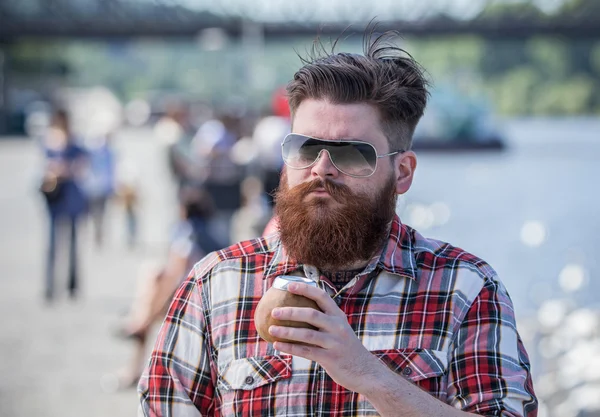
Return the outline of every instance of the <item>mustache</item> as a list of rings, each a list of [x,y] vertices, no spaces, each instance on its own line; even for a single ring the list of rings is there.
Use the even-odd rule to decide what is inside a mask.
[[[342,203],[353,195],[351,189],[347,186],[343,184],[338,184],[331,180],[316,179],[316,180],[306,183],[299,184],[291,190],[293,193],[298,195],[302,198],[314,191],[321,188],[326,190],[336,201]]]

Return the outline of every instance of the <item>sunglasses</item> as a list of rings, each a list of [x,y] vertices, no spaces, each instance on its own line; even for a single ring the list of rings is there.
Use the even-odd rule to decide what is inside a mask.
[[[377,169],[377,159],[405,152],[404,149],[385,154],[378,155],[375,147],[370,143],[359,141],[346,141],[342,140],[330,141],[318,139],[290,132],[284,139],[282,143],[282,157],[287,166],[294,169],[305,169],[315,164],[325,150],[328,153],[332,163],[342,173],[352,177],[363,178],[373,175]]]

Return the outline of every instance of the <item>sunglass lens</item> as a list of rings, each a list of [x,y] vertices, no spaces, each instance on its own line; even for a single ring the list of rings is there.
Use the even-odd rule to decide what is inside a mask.
[[[282,155],[286,164],[293,168],[304,168],[310,166],[317,158],[321,149],[323,149],[321,141],[297,135],[288,135],[282,147]]]
[[[347,142],[331,148],[330,153],[332,156],[333,163],[337,166],[339,170],[347,174],[355,176],[369,176],[374,172],[376,163],[376,155],[373,147],[367,144],[364,144],[352,142]]]
[[[282,147],[282,155],[285,162],[289,167],[300,169],[305,168],[314,163],[323,149],[328,151],[333,163],[343,173],[354,176],[369,176],[374,172],[377,158],[375,150],[371,145],[358,142],[333,142],[320,140],[307,137],[300,135],[291,134],[286,137]]]

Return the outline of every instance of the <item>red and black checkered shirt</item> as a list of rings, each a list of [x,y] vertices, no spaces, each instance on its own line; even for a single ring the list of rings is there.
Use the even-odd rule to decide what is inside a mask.
[[[491,266],[471,254],[445,243],[425,238],[395,217],[386,247],[345,288],[335,300],[364,346],[394,370],[442,401],[462,410],[486,416],[537,416],[537,404],[532,385],[529,360],[516,329],[512,301]],[[332,292],[334,288],[314,267],[298,264],[287,256],[276,234],[270,237],[243,242],[209,255],[197,264],[175,295],[159,334],[148,365],[140,381],[141,416],[373,416],[378,414],[365,397],[337,385],[317,363],[279,352],[258,336],[253,319],[257,304],[276,276],[301,271]]]

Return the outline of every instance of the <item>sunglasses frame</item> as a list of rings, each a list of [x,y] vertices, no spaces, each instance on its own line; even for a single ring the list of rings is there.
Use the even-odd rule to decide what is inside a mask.
[[[328,155],[331,162],[338,171],[343,174],[355,178],[367,178],[371,176],[376,172],[378,165],[378,160],[381,158],[406,152],[406,150],[399,150],[384,154],[378,155],[377,150],[374,145],[368,142],[355,140],[332,140],[330,141],[301,134],[295,133],[290,133],[286,135],[281,144],[282,150],[282,159],[287,167],[298,170],[309,168],[318,162],[321,157],[323,152],[327,152]],[[354,144],[367,145],[372,148],[376,158],[375,161],[375,166],[372,173],[365,175],[358,175],[346,173],[344,170],[340,169],[333,159],[328,149],[321,149],[313,162],[303,167],[294,167],[289,165],[283,155],[283,148],[289,136],[297,136],[322,142],[327,142],[339,144],[341,143]]]

